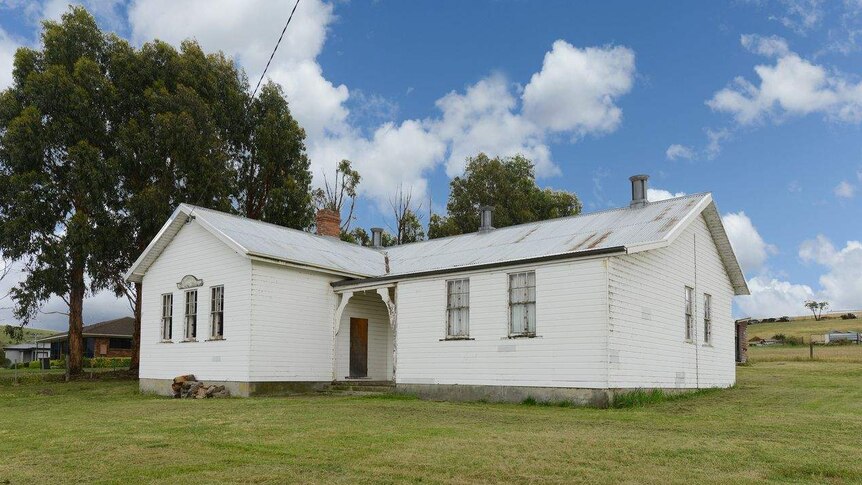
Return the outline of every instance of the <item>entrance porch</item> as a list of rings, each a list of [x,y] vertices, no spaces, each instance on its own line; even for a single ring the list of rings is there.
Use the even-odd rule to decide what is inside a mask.
[[[376,288],[368,290],[342,293],[339,309],[336,313],[336,331],[334,340],[334,365],[333,382],[358,381],[393,382],[395,374],[395,329],[390,317],[395,312],[391,297],[390,288]]]

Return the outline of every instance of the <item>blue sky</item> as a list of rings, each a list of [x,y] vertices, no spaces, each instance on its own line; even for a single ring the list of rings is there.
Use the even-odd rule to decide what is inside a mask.
[[[460,172],[464,156],[482,150],[502,156],[522,151],[537,161],[540,185],[576,191],[588,211],[627,204],[629,174],[649,173],[651,186],[674,194],[712,191],[755,295],[737,300],[737,315],[801,314],[804,298],[828,298],[836,308],[862,308],[862,233],[859,222],[862,203],[862,1],[608,2],[336,2],[302,1],[268,75],[284,85],[294,113],[309,133],[309,151],[317,180],[342,157],[353,160],[364,176],[357,225],[386,225],[385,203],[395,185],[403,183],[439,212],[444,207],[450,177]],[[175,43],[193,36],[208,50],[224,50],[256,81],[293,2],[257,1],[139,1],[130,3],[102,0],[84,2],[101,24],[138,44],[156,37]],[[37,44],[39,19],[57,17],[67,2],[0,1],[0,88],[9,84],[9,55],[17,46]],[[127,310],[104,294],[89,301],[89,321]],[[63,318],[45,314],[39,324],[61,327]]]

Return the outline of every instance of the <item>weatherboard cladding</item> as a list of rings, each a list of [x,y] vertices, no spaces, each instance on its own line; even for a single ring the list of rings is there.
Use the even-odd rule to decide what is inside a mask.
[[[339,240],[185,204],[179,207],[157,237],[134,265],[127,276],[131,280],[139,280],[188,217],[192,217],[237,251],[253,257],[287,263],[359,278],[407,276],[437,271],[455,270],[489,265],[522,262],[550,257],[604,254],[612,250],[631,252],[669,243],[678,228],[699,212],[712,215],[708,220],[718,218],[710,194],[706,193],[653,202],[643,207],[633,208],[627,207],[518,225],[509,227],[377,249],[364,247]],[[710,224],[738,294],[748,294],[745,282],[723,230],[720,219]]]

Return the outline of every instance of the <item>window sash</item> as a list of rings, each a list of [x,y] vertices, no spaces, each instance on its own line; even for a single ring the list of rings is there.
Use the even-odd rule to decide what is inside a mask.
[[[185,293],[185,337],[188,341],[196,338],[197,314],[197,290],[190,290]]]
[[[707,294],[704,294],[704,343],[711,343],[711,295]]]
[[[173,293],[162,294],[162,325],[161,332],[162,340],[172,340],[172,322],[173,300]]]
[[[689,287],[685,287],[685,340],[693,340],[693,289]]]
[[[460,279],[447,281],[447,337],[469,337],[469,279]]]
[[[535,271],[515,273],[509,275],[510,335],[534,335],[536,331],[536,286]]]
[[[224,317],[223,313],[224,303],[224,290],[223,286],[211,287],[211,338],[223,338],[224,322]]]

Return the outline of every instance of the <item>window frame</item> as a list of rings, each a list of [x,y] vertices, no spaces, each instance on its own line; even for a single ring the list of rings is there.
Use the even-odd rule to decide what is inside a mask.
[[[210,311],[210,340],[224,340],[224,285],[218,285],[210,287],[211,298],[210,299],[211,304]],[[218,315],[220,327],[220,333],[216,334],[216,316]],[[216,291],[219,290],[219,299],[216,301]]]
[[[470,278],[457,278],[445,280],[446,294],[446,315],[445,328],[447,340],[465,340],[470,339]],[[453,333],[452,312],[455,311],[460,312],[466,310],[466,323],[461,325],[464,329],[462,333]],[[462,301],[460,306],[454,306],[450,298],[454,295],[463,295]],[[462,291],[458,292],[452,292],[452,286],[457,283],[462,283]],[[466,291],[463,291],[463,285],[466,285]]]
[[[712,345],[712,332],[711,303],[711,295],[707,293],[704,293],[704,317],[703,315],[704,330],[703,343],[707,345]]]
[[[537,336],[537,278],[535,270],[526,270],[507,273],[507,292],[508,314],[508,338],[531,338]],[[513,309],[516,305],[528,308],[531,304],[533,308],[532,317],[533,328],[529,329],[529,318],[524,326],[525,330],[522,332],[515,332],[514,329]],[[517,289],[525,289],[529,295],[529,288],[532,288],[533,299],[529,300],[525,298],[525,302],[513,302],[513,291]],[[518,275],[527,275],[527,286],[515,288],[512,284],[513,277]],[[532,275],[533,286],[529,286],[530,275]],[[525,312],[525,316],[530,314]]]
[[[693,342],[695,337],[694,332],[694,310],[695,306],[694,295],[694,288],[685,285],[684,294],[684,305],[685,327],[685,342]]]
[[[185,291],[184,302],[184,341],[196,341],[197,337],[197,324],[198,302],[198,289],[190,289]],[[189,295],[194,294],[194,299],[190,302]],[[189,313],[192,306],[193,306],[194,313]]]
[[[161,295],[162,301],[161,332],[161,341],[166,342],[172,341],[173,311],[173,293],[165,293]]]

